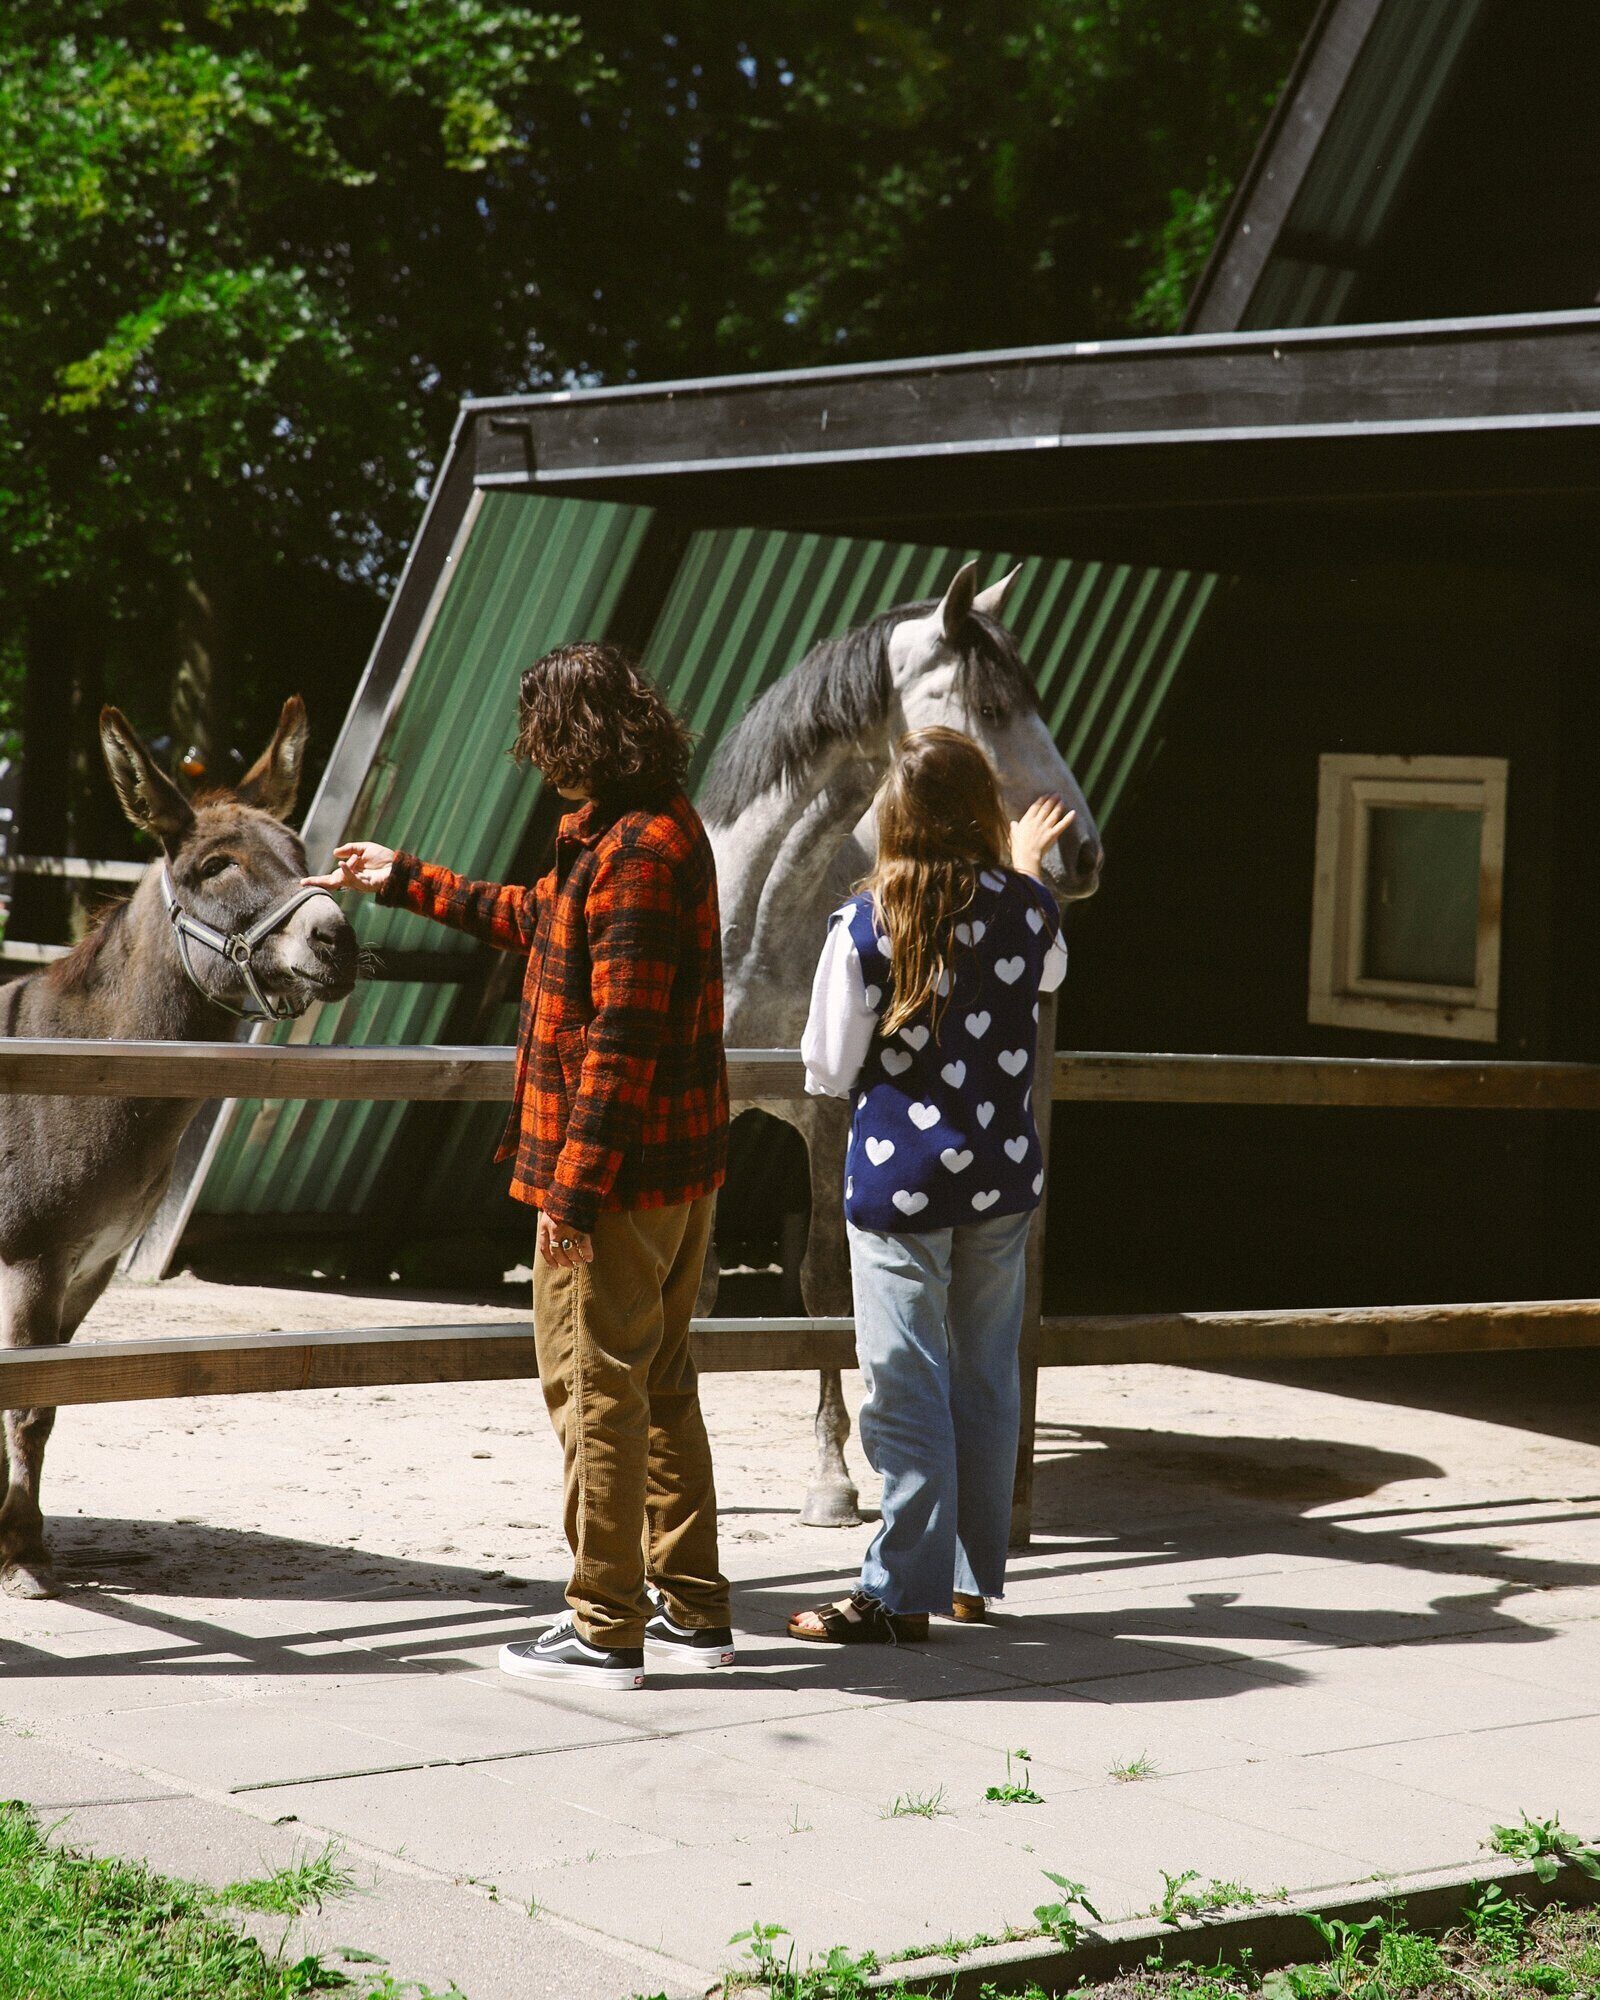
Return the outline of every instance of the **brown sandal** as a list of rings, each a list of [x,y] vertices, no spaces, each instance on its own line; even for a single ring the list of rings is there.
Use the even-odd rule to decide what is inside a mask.
[[[786,1626],[790,1637],[807,1642],[839,1644],[904,1644],[927,1640],[929,1627],[926,1614],[892,1614],[873,1596],[859,1590],[846,1598],[793,1615]],[[816,1631],[803,1628],[799,1622],[802,1617],[814,1617],[823,1629]]]
[[[987,1601],[981,1596],[960,1592],[954,1592],[950,1617],[957,1622],[987,1622]]]

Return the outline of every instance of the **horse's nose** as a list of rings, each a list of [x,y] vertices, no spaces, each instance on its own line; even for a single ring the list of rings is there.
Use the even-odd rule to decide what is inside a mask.
[[[1080,878],[1087,879],[1098,871],[1103,861],[1103,850],[1098,842],[1091,840],[1085,840],[1078,849],[1076,868]]]

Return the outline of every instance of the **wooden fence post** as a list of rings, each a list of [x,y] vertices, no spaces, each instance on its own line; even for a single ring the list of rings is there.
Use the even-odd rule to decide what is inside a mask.
[[[1025,1294],[1019,1358],[1021,1397],[1021,1413],[1009,1545],[1014,1551],[1028,1548],[1032,1536],[1035,1436],[1043,1293],[1044,1259],[1052,1121],[1057,994],[1041,994],[1032,1106],[1041,1144],[1046,1175],[1045,1198],[1036,1210],[1028,1238]]]

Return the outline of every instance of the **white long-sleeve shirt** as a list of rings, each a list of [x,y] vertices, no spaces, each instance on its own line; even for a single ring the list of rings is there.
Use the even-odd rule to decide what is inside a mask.
[[[878,988],[867,986],[859,954],[846,921],[850,905],[834,913],[815,974],[808,1018],[800,1043],[808,1094],[849,1097],[868,1054],[883,997]],[[1053,992],[1061,986],[1067,967],[1067,948],[1059,932],[1049,947],[1040,981],[1040,992]]]

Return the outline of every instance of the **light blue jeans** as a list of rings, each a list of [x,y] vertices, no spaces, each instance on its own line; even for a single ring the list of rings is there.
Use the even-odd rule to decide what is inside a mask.
[[[1003,1594],[1020,1413],[1019,1353],[1030,1212],[928,1232],[884,1233],[848,1226],[858,1357],[867,1391],[858,1422],[865,1455],[883,1478],[882,1520],[863,1564],[861,1587],[896,1613],[949,1613],[953,1591],[992,1599]]]

